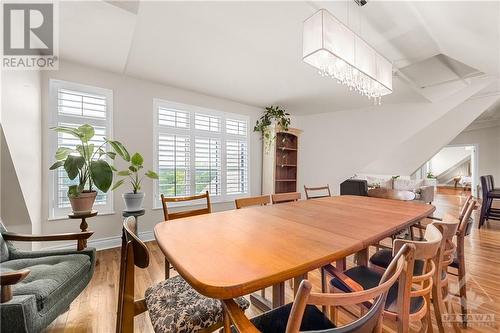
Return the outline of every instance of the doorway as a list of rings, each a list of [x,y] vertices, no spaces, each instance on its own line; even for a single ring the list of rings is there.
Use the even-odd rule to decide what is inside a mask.
[[[474,144],[462,144],[460,145],[449,145],[444,147],[424,165],[424,172],[427,177],[436,179],[436,185],[439,189],[460,191],[464,192],[471,191],[472,195],[478,197],[477,187],[478,189],[479,178],[477,173],[478,167],[478,147]]]

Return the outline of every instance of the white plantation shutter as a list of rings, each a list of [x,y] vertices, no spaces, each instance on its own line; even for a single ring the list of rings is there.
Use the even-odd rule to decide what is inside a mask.
[[[112,108],[112,91],[105,89],[56,80],[50,80],[49,86],[50,96],[50,127],[57,126],[78,127],[84,124],[92,125],[96,133],[90,142],[96,147],[103,145],[105,137],[111,137],[112,128],[111,124]],[[50,218],[65,217],[71,210],[67,195],[68,186],[78,183],[78,179],[70,180],[62,167],[55,171],[49,171],[53,179],[49,186],[50,195],[49,212]],[[68,133],[59,133],[49,130],[50,146],[48,160],[51,165],[54,160],[54,154],[58,147],[76,148],[80,141]],[[113,208],[111,192],[105,194],[99,191],[95,203],[95,208],[101,213],[111,212]]]
[[[166,196],[187,196],[191,194],[190,186],[191,182],[190,161],[190,138],[185,136],[175,135],[160,134],[158,142],[158,157],[159,191]]]
[[[219,139],[213,138],[195,138],[195,189],[196,193],[201,193],[209,190],[210,195],[221,195],[221,144]]]
[[[240,115],[236,115],[205,109],[198,107],[154,99],[155,124],[155,133],[158,143],[155,148],[156,166],[160,178],[156,182],[155,207],[161,207],[159,197],[161,193],[167,196],[180,196],[191,195],[208,191],[214,202],[234,200],[234,196],[240,196],[249,193],[248,140],[248,118]]]
[[[227,140],[226,147],[226,169],[227,167],[226,175],[227,179],[226,183],[227,189],[227,194],[239,194],[248,193],[248,150],[247,141],[239,140]]]

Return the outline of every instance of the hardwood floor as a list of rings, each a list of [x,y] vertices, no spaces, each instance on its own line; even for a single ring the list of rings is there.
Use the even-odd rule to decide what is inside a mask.
[[[466,265],[469,278],[467,282],[470,313],[470,328],[457,330],[464,332],[500,332],[500,221],[487,222],[481,230],[477,230],[478,210],[474,214],[474,227],[471,234],[466,240]],[[117,286],[119,258],[120,253],[118,248],[98,252],[98,261],[93,279],[83,293],[74,301],[69,310],[50,325],[45,333],[66,332],[113,332],[115,328]],[[147,246],[151,252],[150,266],[143,270],[138,269],[136,280],[136,298],[143,297],[145,289],[154,283],[162,280],[164,276],[164,257],[155,242],[148,242]],[[441,216],[447,212],[456,214],[467,194],[460,190],[452,191],[447,189],[438,192],[434,204],[437,208],[434,216]],[[135,317],[135,332],[153,332],[147,313]],[[319,285],[319,273],[316,271],[309,274],[309,279],[317,289]],[[258,310],[252,307],[246,312],[250,316],[258,315]],[[455,312],[459,313],[458,299],[453,299]],[[393,332],[395,328],[387,324],[383,332]],[[456,290],[456,278],[451,276],[452,290]],[[293,293],[287,288],[287,301],[291,301]],[[454,332],[451,327],[445,331]],[[341,321],[346,320],[346,316],[342,316]]]

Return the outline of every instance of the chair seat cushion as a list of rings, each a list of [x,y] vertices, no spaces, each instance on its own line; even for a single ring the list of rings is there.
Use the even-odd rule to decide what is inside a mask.
[[[145,300],[153,327],[156,333],[172,332],[173,333],[184,333],[193,332],[213,325],[222,322],[223,318],[223,309],[220,300],[206,297],[200,294],[195,290],[183,279],[179,276],[176,276],[156,284],[146,290],[145,295]],[[249,302],[242,297],[234,299],[243,311],[249,307]]]
[[[369,259],[371,263],[375,265],[383,268],[387,268],[392,260],[393,258],[392,254],[392,250],[388,249],[382,249],[378,251],[373,255]],[[414,275],[421,275],[423,271],[424,266],[424,262],[421,260],[415,260],[414,267]]]
[[[349,277],[362,286],[366,290],[378,286],[379,282],[383,275],[365,266],[357,266],[343,272]],[[398,285],[396,282],[389,290],[385,306],[386,311],[397,313],[398,309],[397,305],[398,289]],[[425,305],[425,301],[423,297],[412,297],[410,303],[410,313],[416,313]],[[350,292],[337,278],[333,278],[330,283],[334,287],[345,292]]]
[[[271,310],[251,319],[251,321],[260,332],[265,333],[285,333],[288,319],[290,315],[293,303],[290,303],[283,306]],[[300,330],[301,332],[308,331],[317,331],[335,328],[335,325],[315,306],[311,305],[307,305],[305,309],[303,318],[301,323]],[[237,333],[236,329],[232,326],[232,333]]]
[[[92,270],[92,266],[89,255],[83,254],[70,254],[66,255],[61,255],[11,260],[1,263],[1,271],[6,272],[29,268],[30,272],[26,278],[19,283],[12,286],[13,295],[35,295],[36,298],[38,311],[43,309],[48,310],[55,304],[81,280],[84,275]]]

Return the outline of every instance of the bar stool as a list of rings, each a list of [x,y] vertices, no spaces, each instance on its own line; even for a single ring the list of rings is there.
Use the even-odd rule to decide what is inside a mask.
[[[500,189],[494,189],[494,180],[492,175],[480,176],[482,191],[482,204],[480,217],[479,221],[478,228],[481,228],[486,220],[492,219],[495,220],[500,220],[500,209],[492,208],[492,203],[494,199],[500,199]]]

